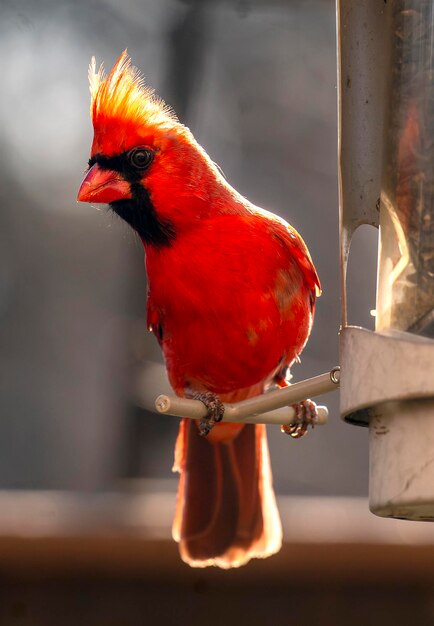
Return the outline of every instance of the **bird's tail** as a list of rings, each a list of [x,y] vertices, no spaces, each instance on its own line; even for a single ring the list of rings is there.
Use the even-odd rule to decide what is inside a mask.
[[[282,537],[281,525],[274,495],[265,426],[261,425],[246,425],[239,429],[235,437],[229,441],[214,443],[200,436],[195,422],[189,419],[182,419],[176,446],[174,470],[180,471],[176,514],[173,526],[173,538],[180,543],[181,558],[192,567],[204,567],[212,565],[224,568],[241,566],[254,557],[264,558],[280,550]],[[230,425],[217,424],[214,429]]]

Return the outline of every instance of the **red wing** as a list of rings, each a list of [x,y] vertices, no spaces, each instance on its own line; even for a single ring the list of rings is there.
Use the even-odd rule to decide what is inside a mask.
[[[273,220],[270,228],[273,235],[279,240],[286,250],[290,252],[291,257],[295,260],[302,272],[310,289],[319,297],[321,294],[321,286],[319,278],[307,247],[301,236],[294,228],[280,220]]]

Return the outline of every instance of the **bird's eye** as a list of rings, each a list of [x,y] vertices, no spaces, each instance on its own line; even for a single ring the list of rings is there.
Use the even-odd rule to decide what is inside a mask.
[[[128,151],[128,160],[131,165],[135,168],[139,170],[144,170],[148,168],[151,164],[153,160],[153,153],[150,149],[144,148],[136,148]]]

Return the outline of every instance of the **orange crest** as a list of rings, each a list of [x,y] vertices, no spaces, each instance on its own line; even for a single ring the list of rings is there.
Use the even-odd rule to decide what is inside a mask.
[[[151,136],[156,129],[169,128],[177,124],[177,118],[173,111],[160,99],[155,95],[153,90],[144,84],[144,80],[138,69],[133,66],[126,50],[121,55],[107,77],[101,65],[97,72],[95,57],[92,58],[89,68],[89,80],[91,96],[91,116],[95,132],[94,144],[92,148],[92,154],[99,151],[110,153],[110,146],[115,145],[119,148],[127,148],[139,140]],[[119,133],[121,127],[123,132]]]

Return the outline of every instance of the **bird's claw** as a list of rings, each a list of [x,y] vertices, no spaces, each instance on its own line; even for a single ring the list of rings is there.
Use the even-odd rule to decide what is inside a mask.
[[[306,399],[292,406],[295,412],[295,419],[293,423],[288,425],[281,425],[281,431],[291,436],[292,438],[297,439],[302,437],[307,433],[309,424],[313,429],[318,419],[318,412],[316,403],[309,399]]]
[[[193,399],[201,401],[207,409],[207,415],[201,419],[198,425],[199,429],[199,434],[202,436],[207,436],[214,426],[214,425],[222,420],[224,413],[224,406],[219,397],[215,394],[211,392],[198,392],[191,395]]]

